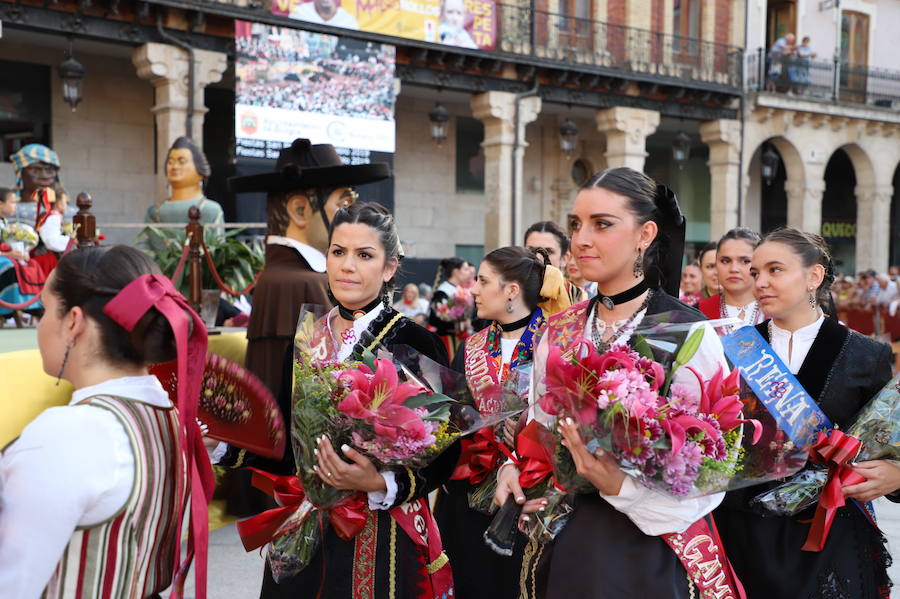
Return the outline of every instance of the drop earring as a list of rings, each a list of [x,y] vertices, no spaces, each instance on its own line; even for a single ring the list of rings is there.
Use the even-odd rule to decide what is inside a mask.
[[[634,263],[633,270],[633,274],[635,278],[639,278],[643,276],[644,272],[643,263],[643,250],[639,248],[638,251],[638,255]]]
[[[514,312],[514,308],[512,304],[512,298],[508,298],[508,303],[506,309],[507,313],[511,314]]]
[[[815,310],[817,307],[817,303],[816,301],[814,292],[811,290],[809,290],[809,295],[808,300],[812,309]]]
[[[66,348],[62,362],[55,386],[59,386],[63,374],[69,358],[70,352],[73,346],[71,343],[67,343]]]

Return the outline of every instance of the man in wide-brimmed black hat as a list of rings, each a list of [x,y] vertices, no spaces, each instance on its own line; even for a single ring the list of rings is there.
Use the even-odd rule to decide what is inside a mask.
[[[352,204],[356,198],[355,186],[380,181],[391,176],[388,164],[378,163],[350,166],[343,163],[331,144],[312,145],[307,139],[297,139],[281,151],[274,172],[230,178],[229,185],[234,193],[263,191],[267,193],[267,215],[266,262],[253,295],[253,304],[248,326],[248,343],[245,366],[267,385],[275,397],[284,402],[290,391],[281,389],[290,382],[290,375],[285,376],[285,357],[294,337],[299,315],[303,304],[329,305],[325,270],[328,235],[331,220],[339,208]]]

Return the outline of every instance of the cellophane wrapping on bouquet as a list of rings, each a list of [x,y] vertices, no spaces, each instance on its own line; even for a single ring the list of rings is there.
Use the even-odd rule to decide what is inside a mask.
[[[900,374],[898,374],[873,397],[856,416],[853,422],[842,432],[861,441],[859,452],[853,461],[858,462],[883,459],[900,460]],[[828,477],[827,467],[812,466],[798,473],[787,481],[754,498],[750,504],[764,514],[793,516],[817,503]]]
[[[363,453],[381,470],[396,466],[418,469],[428,465],[459,438],[499,422],[514,414],[500,413],[486,417],[480,414],[468,394],[464,376],[438,364],[408,346],[394,345],[389,352],[369,337],[359,344],[372,349],[342,362],[335,361],[332,340],[323,319],[316,320],[312,312],[304,312],[300,317],[295,338],[291,431],[297,473],[303,496],[302,504],[283,524],[269,545],[267,558],[276,582],[295,575],[309,564],[315,554],[325,527],[334,524],[337,534],[347,540],[353,537],[336,524],[328,513],[351,504],[366,505],[365,493],[337,489],[323,482],[313,468],[317,463],[315,452],[319,437],[326,435],[337,453],[344,443]]]
[[[482,395],[489,394],[499,396],[500,412],[513,415],[493,426],[481,429],[464,442],[459,466],[453,476],[454,479],[468,479],[472,486],[468,493],[469,508],[488,515],[494,513],[498,507],[493,503],[497,485],[497,470],[507,459],[506,453],[515,451],[515,432],[521,429],[527,414],[528,400],[532,371],[532,364],[528,363],[511,369],[502,384],[481,391]]]
[[[715,329],[730,321],[688,322],[684,312],[668,312],[645,317],[633,334],[634,348],[616,344],[601,355],[590,340],[579,341],[572,356],[564,356],[557,347],[551,347],[544,377],[544,390],[537,402],[549,420],[543,422],[552,433],[544,435],[553,459],[556,486],[568,492],[594,492],[594,487],[576,472],[570,452],[559,443],[561,437],[555,431],[558,418],[573,418],[590,452],[601,449],[612,454],[624,472],[650,488],[678,497],[695,497],[747,486],[793,474],[805,464],[805,451],[779,439],[786,438],[764,406],[743,382],[737,369],[729,371],[719,366],[715,374],[704,376],[693,366],[716,354],[721,343]]]

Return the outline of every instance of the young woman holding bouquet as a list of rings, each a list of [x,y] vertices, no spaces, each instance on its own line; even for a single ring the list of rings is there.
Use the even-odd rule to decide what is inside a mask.
[[[645,487],[625,474],[608,452],[589,453],[576,428],[563,421],[560,429],[578,471],[598,492],[574,495],[571,518],[551,543],[530,542],[523,562],[521,596],[544,598],[588,597],[596,599],[631,597],[667,599],[691,597],[692,583],[678,557],[660,535],[682,532],[711,511],[721,500],[721,494],[693,499],[680,499]],[[544,424],[552,422],[535,401],[543,394],[543,381],[551,343],[565,351],[574,349],[581,339],[590,340],[601,354],[614,343],[628,343],[636,326],[648,315],[672,311],[686,312],[688,319],[703,320],[703,315],[656,288],[658,280],[679,281],[679,272],[661,272],[656,265],[680,229],[681,215],[674,194],[642,173],[626,168],[613,168],[594,175],[578,193],[569,222],[572,238],[572,252],[587,280],[598,282],[598,296],[550,317],[534,355],[533,417]],[[724,362],[721,346],[710,328],[689,365],[709,379]],[[511,492],[518,503],[525,503],[517,467],[509,463],[500,469],[495,501],[502,506]],[[674,375],[677,383],[698,385],[694,376],[683,368]],[[545,499],[532,499],[523,507],[526,514],[538,511],[545,505]]]
[[[452,360],[460,344],[468,335],[471,327],[472,309],[468,306],[472,301],[469,289],[473,283],[474,267],[460,257],[451,257],[441,260],[435,278],[435,289],[432,297],[428,323],[443,340],[449,356]]]
[[[861,505],[848,504],[838,509],[822,551],[803,551],[815,512],[813,507],[793,516],[762,516],[752,510],[749,501],[780,483],[774,482],[729,492],[715,514],[721,535],[736,571],[751,598],[774,599],[841,598],[888,598],[891,586],[885,569],[889,559],[881,533],[869,521],[862,504],[900,488],[900,467],[891,462],[879,460],[853,464],[853,470],[866,478],[866,482],[842,488],[845,498],[858,500]],[[891,379],[891,352],[888,346],[851,331],[823,313],[820,307],[826,299],[835,276],[829,250],[822,237],[788,228],[769,233],[753,253],[751,273],[754,279],[754,293],[768,319],[756,328],[830,420],[842,430],[852,421],[856,413]]]
[[[760,240],[759,235],[748,228],[740,227],[728,231],[718,242],[716,252],[717,279],[721,290],[719,294],[702,300],[697,307],[710,319],[727,318],[739,318],[743,324],[737,326],[755,326],[763,320],[762,312],[753,295],[753,280],[750,275],[750,265],[753,252]]]
[[[207,502],[214,484],[196,416],[207,339],[202,321],[146,254],[126,246],[76,250],[62,258],[41,292],[45,313],[38,327],[38,343],[45,373],[69,381],[75,389],[69,406],[48,408],[32,421],[0,457],[0,478],[4,480],[0,505],[0,596],[7,598],[60,597],[101,597],[158,598],[169,586],[183,584],[192,555],[197,554],[197,597],[205,597]],[[176,359],[187,375],[179,378],[175,405],[156,377],[148,374],[149,365]],[[180,563],[182,522],[189,498],[193,515],[186,563]]]
[[[472,292],[479,318],[491,321],[491,325],[468,338],[454,359],[454,369],[466,374],[468,384],[482,413],[489,414],[501,411],[497,386],[507,380],[510,370],[531,363],[535,339],[547,317],[569,306],[565,283],[561,271],[546,262],[550,260],[541,248],[539,256],[521,247],[510,246],[491,251],[483,260]],[[480,597],[501,599],[518,597],[518,581],[526,538],[519,537],[513,557],[506,557],[495,553],[484,544],[483,534],[491,522],[491,516],[470,506],[470,496],[480,485],[496,476],[496,467],[505,460],[496,445],[490,445],[490,458],[494,465],[486,469],[475,465],[474,471],[468,462],[482,462],[472,443],[485,442],[481,436],[488,435],[491,441],[497,441],[491,429],[485,429],[472,441],[463,441],[463,459],[453,477],[439,492],[435,515],[442,532],[442,539],[454,571],[455,589],[458,596],[473,599]],[[489,509],[493,495],[489,488],[483,500],[484,509]]]
[[[277,583],[267,562],[261,594],[263,598],[314,598],[335,599],[382,598],[415,599],[434,586],[432,576],[445,565],[446,557],[436,563],[397,524],[388,510],[426,496],[449,478],[459,457],[459,444],[454,444],[427,467],[417,470],[400,466],[379,471],[369,458],[348,446],[334,447],[327,436],[322,436],[316,448],[318,463],[313,466],[322,482],[337,489],[359,491],[364,499],[361,509],[366,521],[361,534],[344,541],[330,523],[323,528],[320,544],[308,565],[295,575]],[[396,344],[404,344],[445,367],[449,363],[444,345],[437,336],[405,317],[390,306],[395,274],[402,258],[402,250],[393,217],[383,206],[370,203],[357,203],[336,213],[333,219],[326,258],[329,287],[337,306],[318,322],[322,334],[318,345],[311,349],[318,360],[343,362],[380,343],[389,350]],[[421,514],[424,523],[433,518],[426,504]]]

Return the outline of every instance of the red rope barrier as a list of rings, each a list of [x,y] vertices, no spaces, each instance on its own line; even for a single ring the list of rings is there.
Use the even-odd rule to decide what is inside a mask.
[[[212,260],[211,255],[204,241],[202,245],[207,263],[211,271],[215,281],[222,291],[234,297],[239,297],[248,293],[256,286],[262,271],[257,274],[253,282],[240,292],[236,292],[223,282]]]
[[[11,304],[4,301],[0,299],[0,308],[8,309],[14,311],[21,310],[25,309],[34,304],[40,301],[40,294],[36,295],[30,300],[20,304]]]
[[[186,243],[183,248],[182,255],[171,278],[173,282],[177,281],[180,276],[182,272],[187,258],[189,254],[190,250],[189,246]]]

